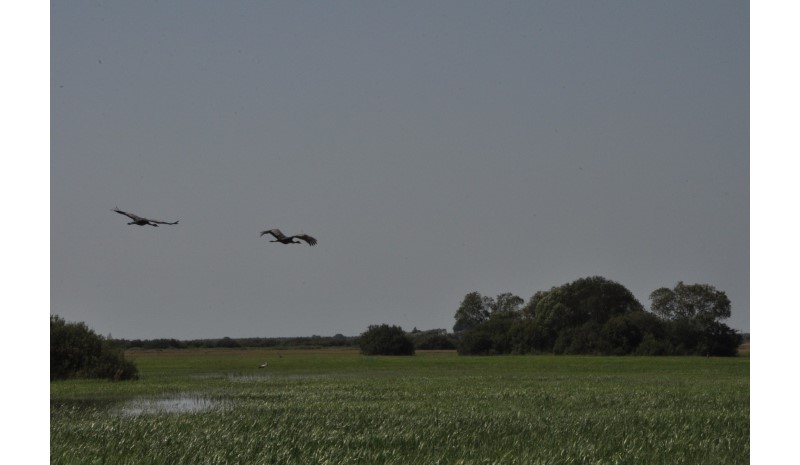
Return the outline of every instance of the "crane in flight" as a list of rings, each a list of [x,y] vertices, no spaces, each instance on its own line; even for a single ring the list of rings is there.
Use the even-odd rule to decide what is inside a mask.
[[[284,244],[300,244],[302,243],[293,239],[299,239],[306,242],[308,245],[313,246],[317,243],[316,239],[306,234],[300,234],[291,236],[287,236],[282,233],[279,229],[269,229],[261,232],[260,237],[268,234],[272,235],[276,239],[269,242],[278,242]]]
[[[125,212],[116,208],[111,210],[125,216],[126,216],[133,220],[126,224],[131,225],[140,225],[138,226],[148,225],[158,227],[158,224],[177,225],[179,221],[172,222],[168,222],[144,218],[134,214]]]

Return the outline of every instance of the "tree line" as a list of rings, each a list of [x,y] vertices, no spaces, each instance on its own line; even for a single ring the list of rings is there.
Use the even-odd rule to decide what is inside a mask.
[[[299,348],[309,349],[335,347],[361,347],[363,342],[373,336],[365,332],[358,336],[346,336],[339,334],[332,336],[284,337],[215,338],[207,339],[180,340],[172,338],[146,339],[109,339],[115,346],[125,349],[178,349],[201,348],[276,348],[280,349]],[[416,350],[456,350],[456,337],[445,329],[419,330],[415,328],[408,333],[397,327],[404,337],[408,339]],[[375,325],[368,328],[382,328],[390,325]]]
[[[96,334],[83,323],[69,323],[57,315],[50,315],[51,380],[75,377],[105,378],[117,380],[138,378],[136,366],[124,358],[124,349],[211,348],[265,347],[283,348],[309,347],[358,347],[364,355],[413,355],[416,350],[455,350],[462,355],[531,354],[666,355],[734,356],[744,337],[723,323],[731,314],[731,303],[725,293],[707,284],[686,284],[679,282],[672,288],[658,288],[650,294],[650,312],[622,284],[598,276],[579,279],[547,290],[534,293],[528,301],[511,293],[503,293],[493,298],[474,292],[467,293],[454,315],[455,321],[452,334],[444,329],[404,331],[401,327],[385,324],[372,326],[355,338],[339,334],[329,337],[241,338],[202,339],[183,341],[175,339],[132,340],[105,338]]]
[[[534,294],[528,301],[509,293],[492,298],[473,292],[467,294],[456,312],[454,330],[458,340],[458,353],[463,354],[523,354],[534,353],[618,355],[681,355],[734,356],[742,340],[742,336],[721,321],[731,316],[731,304],[725,293],[707,284],[686,284],[679,282],[672,288],[658,288],[650,294],[651,311],[647,311],[628,289],[618,283],[598,276],[581,279]]]
[[[332,336],[282,337],[262,337],[232,338],[228,337],[185,340],[180,340],[172,338],[144,339],[114,339],[116,344],[125,349],[175,349],[198,348],[306,348],[345,347],[356,345],[358,337],[349,337],[339,334]]]

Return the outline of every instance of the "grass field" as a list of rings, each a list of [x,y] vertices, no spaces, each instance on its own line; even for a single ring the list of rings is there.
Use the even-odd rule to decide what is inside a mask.
[[[512,356],[465,357],[446,352],[419,352],[415,357],[365,357],[352,350],[189,349],[169,351],[131,351],[126,354],[140,367],[140,381],[115,383],[83,380],[51,382],[51,464],[162,464],[166,465],[237,464],[400,464],[747,464],[750,451],[749,358]]]

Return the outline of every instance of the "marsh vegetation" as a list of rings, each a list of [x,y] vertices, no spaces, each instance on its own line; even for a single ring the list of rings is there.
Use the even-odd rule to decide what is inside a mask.
[[[749,358],[538,356],[468,357],[445,351],[418,351],[414,357],[367,357],[352,349],[288,350],[245,349],[188,349],[180,350],[131,350],[125,355],[140,368],[139,381],[118,383],[95,379],[51,381],[51,464],[370,464],[587,464],[591,463],[648,464],[701,463],[705,464],[749,464]],[[190,402],[192,408],[175,408],[175,403]],[[267,369],[257,368],[265,359],[270,361]],[[140,410],[121,414],[136,405]]]

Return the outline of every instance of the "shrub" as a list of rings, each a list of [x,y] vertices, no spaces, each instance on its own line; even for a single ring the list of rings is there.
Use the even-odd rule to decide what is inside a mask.
[[[618,355],[619,351],[604,345],[600,335],[600,326],[592,320],[578,327],[572,328],[567,328],[561,331],[554,344],[553,351],[556,354],[572,355],[585,354],[599,355],[608,352],[612,355]]]
[[[652,334],[646,334],[637,348],[634,355],[646,356],[668,355],[668,344],[663,340],[656,339]]]
[[[415,349],[413,343],[400,326],[390,326],[386,324],[380,325],[370,325],[366,331],[359,336],[359,346],[363,354],[368,355],[415,355]]]
[[[512,353],[512,342],[510,330],[517,320],[511,318],[491,318],[488,320],[479,324],[475,327],[462,333],[459,339],[458,346],[458,353],[462,355],[484,355],[507,354]]]
[[[138,378],[138,370],[132,362],[125,360],[123,351],[115,346],[109,341],[96,334],[83,323],[69,323],[56,315],[51,315],[50,324],[50,348],[51,380],[74,378],[103,378],[118,381]]]
[[[491,335],[486,331],[477,328],[475,329],[471,329],[460,336],[457,349],[459,355],[489,355],[493,353]]]
[[[512,348],[512,352],[516,354],[537,353],[547,353],[552,352],[552,345],[548,343],[549,339],[549,335],[544,332],[542,327],[538,325],[531,319],[524,319],[513,324],[509,331],[509,337]]]
[[[426,335],[419,337],[415,337],[413,341],[416,349],[421,350],[451,350],[456,349],[456,345],[452,337],[442,334],[435,334],[431,335]]]

